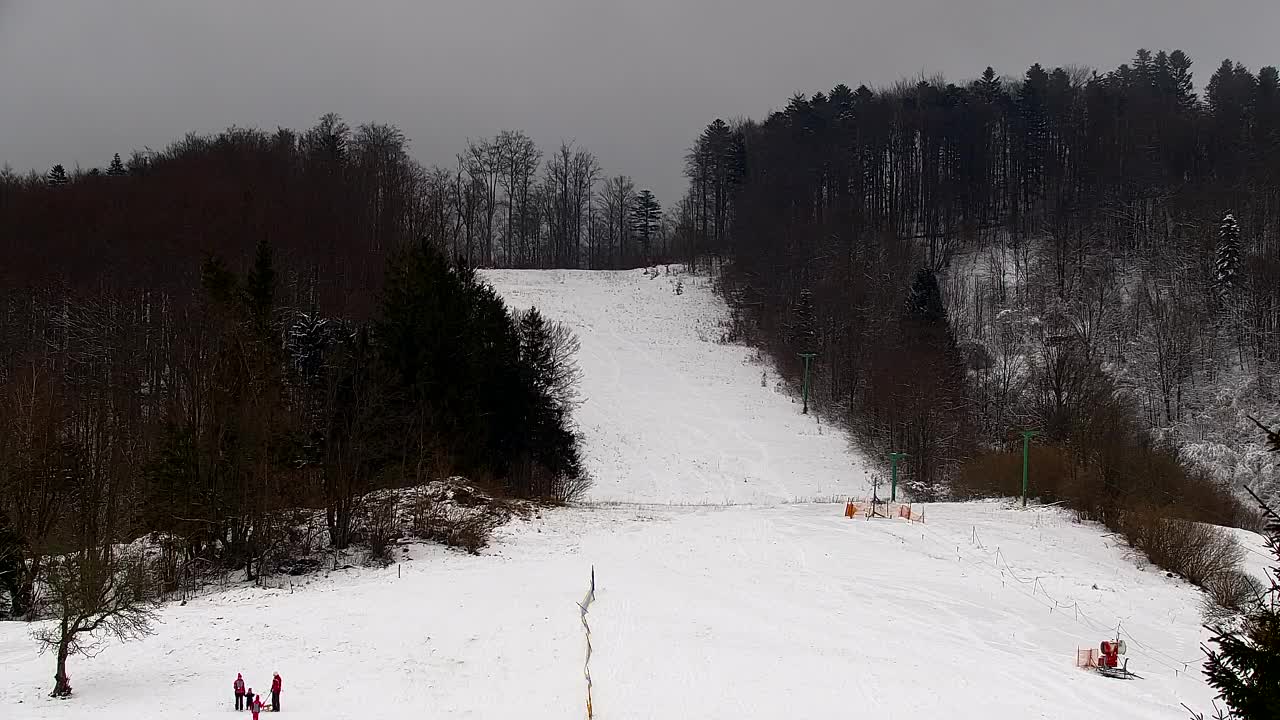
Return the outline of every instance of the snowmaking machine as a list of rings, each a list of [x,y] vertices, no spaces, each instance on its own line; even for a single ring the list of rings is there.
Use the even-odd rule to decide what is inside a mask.
[[[1128,660],[1127,656],[1121,663],[1120,656],[1126,654],[1127,648],[1125,641],[1118,638],[1114,640],[1106,640],[1101,642],[1098,650],[1091,649],[1078,651],[1077,664],[1081,667],[1092,670],[1105,677],[1117,679],[1140,679],[1140,676],[1128,670],[1127,666]]]

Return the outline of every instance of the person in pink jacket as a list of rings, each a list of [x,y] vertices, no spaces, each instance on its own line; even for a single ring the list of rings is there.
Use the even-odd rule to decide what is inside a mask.
[[[250,703],[250,711],[251,711],[253,720],[259,720],[259,714],[263,708],[263,704],[260,696],[254,696]]]
[[[244,699],[246,690],[244,681],[241,674],[238,673],[236,679],[233,684],[233,688],[235,696],[236,711],[243,711],[244,707]]]

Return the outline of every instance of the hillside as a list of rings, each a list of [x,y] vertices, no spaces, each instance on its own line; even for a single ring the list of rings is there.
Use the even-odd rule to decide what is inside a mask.
[[[595,566],[598,597],[590,615],[595,651],[592,665],[598,718],[716,718],[839,717],[854,709],[887,719],[1012,717],[1077,718],[1084,713],[1152,720],[1184,718],[1179,701],[1204,706],[1211,694],[1194,671],[1184,673],[1181,662],[1199,658],[1197,593],[1155,571],[1139,569],[1111,540],[1050,510],[1023,512],[994,504],[929,506],[925,525],[842,519],[839,506],[648,510],[608,508],[562,510],[506,529],[491,552],[477,558],[424,545],[408,548],[402,568],[351,571],[314,579],[294,592],[243,587],[167,609],[155,636],[72,664],[75,698],[66,702],[46,699],[50,659],[38,656],[20,624],[0,625],[1,701],[25,718],[126,718],[157,711],[183,718],[220,718],[230,710],[229,684],[238,670],[256,687],[278,670],[286,681],[286,713],[300,718],[556,718],[581,716],[583,640],[576,609]],[[1146,679],[1126,683],[1093,676],[1072,667],[1075,650],[1114,633],[1117,621],[1130,639],[1131,666]]]
[[[1249,417],[1274,427],[1280,418],[1280,399],[1269,366],[1242,365],[1223,320],[1199,330],[1208,346],[1182,344],[1160,347],[1160,338],[1148,331],[1132,331],[1150,311],[1143,298],[1144,269],[1141,263],[1114,261],[1114,284],[1106,287],[1106,311],[1095,318],[1096,329],[1086,322],[1063,320],[1063,303],[1036,295],[1035,278],[1052,264],[1052,247],[1045,241],[1030,243],[1021,259],[1006,250],[1010,240],[1003,235],[991,247],[958,254],[944,275],[947,309],[966,348],[982,348],[990,363],[976,374],[976,384],[995,397],[990,388],[1008,382],[1012,395],[1025,396],[1035,391],[1035,367],[1044,365],[1044,335],[1056,331],[1078,337],[1092,332],[1106,339],[1097,343],[1104,370],[1115,380],[1147,430],[1181,448],[1185,456],[1235,488],[1251,487],[1265,498],[1280,498],[1280,457],[1267,452],[1265,436]],[[1182,352],[1177,376],[1162,376],[1161,352]],[[1161,387],[1175,397],[1177,420],[1164,417]],[[985,308],[975,301],[992,292],[997,287],[1004,301]]]
[[[578,416],[597,483],[590,502],[512,522],[479,557],[419,543],[397,549],[402,562],[387,568],[338,570],[275,589],[242,585],[164,609],[155,636],[72,662],[73,699],[48,699],[53,659],[39,656],[24,624],[0,624],[0,705],[37,720],[129,719],[153,713],[196,719],[227,716],[236,671],[260,691],[275,670],[285,678],[284,713],[303,719],[584,717],[583,636],[577,606],[596,571],[596,600],[591,609],[595,717],[731,719],[870,716],[884,719],[1026,717],[1066,720],[1088,715],[1157,720],[1185,719],[1180,703],[1207,708],[1211,694],[1195,666],[1203,639],[1197,590],[1135,561],[1116,539],[1054,507],[1025,510],[996,502],[928,505],[922,523],[843,518],[841,504],[781,504],[810,496],[866,493],[862,461],[770,381],[760,388],[761,367],[745,349],[715,342],[724,310],[703,277],[529,271],[489,275],[513,305],[533,304],[581,333],[584,398]],[[1118,633],[1129,640],[1131,667],[1145,679],[1129,682],[1105,679],[1074,668],[1075,650]],[[731,507],[679,507],[686,503],[756,503]]]
[[[611,272],[577,271],[487,271],[485,276],[514,308],[536,307],[551,319],[567,324],[581,340],[582,403],[575,416],[586,439],[588,467],[596,479],[589,498],[593,501],[659,503],[778,503],[863,493],[868,468],[849,454],[845,434],[800,413],[801,401],[779,388],[777,375],[747,347],[719,343],[729,315],[722,301],[714,295],[709,277],[685,275],[675,267],[670,274],[649,275],[643,270]]]

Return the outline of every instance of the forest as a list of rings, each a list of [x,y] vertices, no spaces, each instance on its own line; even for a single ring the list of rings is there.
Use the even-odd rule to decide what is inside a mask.
[[[1023,430],[1038,432],[1029,451],[1033,496],[1071,503],[1097,518],[1134,506],[1225,524],[1250,522],[1236,500],[1245,485],[1267,495],[1280,491],[1280,471],[1265,456],[1252,416],[1276,423],[1276,371],[1280,358],[1280,77],[1273,66],[1254,71],[1224,60],[1197,94],[1186,54],[1139,50],[1132,62],[1106,72],[1034,65],[1017,77],[1001,77],[991,68],[964,84],[924,77],[878,89],[840,85],[825,93],[798,95],[763,120],[714,121],[705,128],[687,155],[688,190],[677,213],[689,239],[679,247],[688,257],[724,257],[723,291],[738,312],[733,338],[758,344],[800,388],[801,352],[815,352],[810,402],[876,457],[900,451],[917,499],[1020,493]],[[1257,448],[1247,459],[1233,454],[1241,437]]]
[[[124,636],[145,625],[145,603],[129,591],[173,592],[200,574],[233,570],[254,581],[287,570],[300,509],[321,511],[329,549],[371,544],[386,522],[361,500],[371,494],[459,476],[471,487],[506,498],[563,503],[590,485],[570,412],[575,402],[577,338],[535,309],[511,311],[476,271],[485,266],[623,268],[665,255],[672,228],[653,195],[624,176],[605,177],[591,152],[565,144],[546,158],[525,134],[513,131],[467,145],[452,168],[424,168],[411,158],[406,137],[393,125],[350,126],[333,114],[306,131],[233,129],[212,136],[190,135],[162,151],[139,151],[88,170],[54,166],[45,174],[0,173],[0,451],[0,609],[15,617],[60,616],[66,621],[49,643],[63,657],[97,623]],[[119,544],[146,536],[166,552],[158,565],[119,551]],[[101,598],[122,598],[120,609],[102,605]],[[70,692],[60,673],[57,694]]]
[[[1246,486],[1266,496],[1280,491],[1280,470],[1236,446],[1275,420],[1280,340],[1280,75],[1224,60],[1198,93],[1185,53],[1139,51],[1131,62],[1108,72],[1034,65],[1016,78],[987,71],[960,85],[938,77],[796,97],[763,120],[713,121],[698,135],[686,158],[687,194],[667,210],[625,175],[607,176],[592,153],[566,142],[548,154],[518,130],[467,143],[452,167],[423,167],[396,126],[372,123],[353,128],[331,113],[305,131],[233,128],[111,158],[104,168],[0,173],[0,388],[8,412],[0,421],[0,590],[14,616],[36,613],[34,587],[55,580],[64,552],[110,566],[112,544],[147,533],[163,533],[185,562],[243,569],[250,578],[275,571],[286,530],[278,518],[285,507],[322,509],[332,548],[360,538],[365,493],[458,475],[508,497],[569,501],[589,484],[571,417],[576,376],[573,334],[535,311],[511,312],[476,272],[485,267],[621,269],[675,261],[714,271],[735,316],[724,340],[755,344],[801,388],[801,354],[815,353],[807,401],[873,457],[902,451],[907,489],[918,500],[1019,494],[1023,438],[1031,433],[1032,496],[1072,506],[1142,542],[1144,518],[1191,518],[1244,527],[1258,522],[1237,491]]]

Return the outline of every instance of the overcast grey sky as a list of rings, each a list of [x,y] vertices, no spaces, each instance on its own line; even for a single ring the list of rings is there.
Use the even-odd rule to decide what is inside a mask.
[[[449,163],[468,137],[489,136],[504,128],[524,129],[548,151],[563,137],[595,151],[608,174],[628,173],[667,203],[682,191],[682,153],[703,125],[717,117],[762,116],[794,93],[826,90],[838,83],[880,85],[910,74],[941,72],[956,80],[976,76],[988,63],[1001,73],[1019,75],[1033,62],[1111,67],[1130,58],[1137,47],[1183,49],[1193,57],[1199,86],[1225,56],[1251,67],[1280,63],[1280,0],[890,0],[348,0],[0,0],[0,160],[19,169],[106,165],[112,153],[165,145],[190,130],[215,131],[230,125],[305,128],[324,112],[337,111],[352,124],[369,121],[397,123],[412,140],[414,154],[426,163]]]

